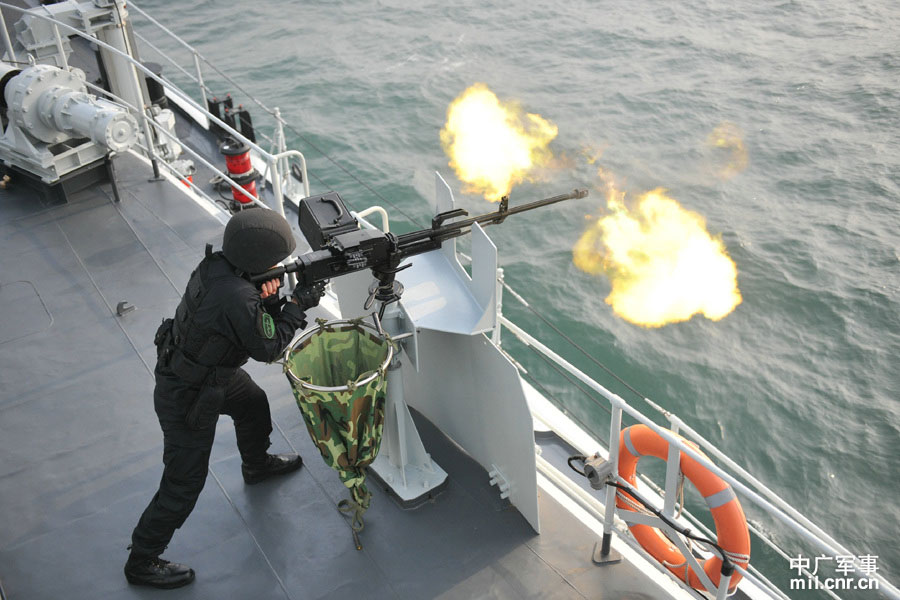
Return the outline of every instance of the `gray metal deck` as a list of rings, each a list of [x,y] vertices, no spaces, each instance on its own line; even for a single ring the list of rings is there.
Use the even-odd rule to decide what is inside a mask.
[[[8,599],[198,598],[658,598],[666,595],[628,563],[598,570],[588,561],[595,537],[550,498],[541,498],[543,534],[538,537],[516,510],[501,503],[484,470],[424,420],[419,419],[425,445],[450,476],[448,490],[419,509],[405,511],[377,489],[362,537],[364,550],[355,550],[347,521],[335,508],[345,489],[313,448],[280,367],[250,364],[249,371],[269,393],[274,419],[273,450],[301,452],[307,464],[298,474],[252,487],[244,487],[230,419],[220,418],[207,484],[195,510],[164,555],[196,568],[197,582],[180,590],[160,591],[128,586],[121,572],[132,528],[155,489],[162,471],[162,436],[152,406],[153,334],[161,319],[172,314],[190,272],[202,255],[204,244],[221,237],[222,224],[168,182],[148,182],[150,168],[130,155],[116,159],[123,201],[114,204],[108,184],[78,194],[68,205],[46,206],[23,186],[0,192],[0,462],[0,579]],[[120,300],[138,307],[120,318],[115,312]]]

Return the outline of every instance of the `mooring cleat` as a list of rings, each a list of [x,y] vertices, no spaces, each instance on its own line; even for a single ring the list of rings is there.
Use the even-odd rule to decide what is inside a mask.
[[[283,475],[300,469],[302,465],[302,457],[296,454],[289,453],[276,455],[266,454],[266,461],[261,466],[249,466],[242,464],[242,474],[246,484],[251,485],[261,482],[272,477]]]

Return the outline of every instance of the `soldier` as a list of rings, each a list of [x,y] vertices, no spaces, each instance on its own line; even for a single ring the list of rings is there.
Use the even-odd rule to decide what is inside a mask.
[[[233,417],[245,484],[252,484],[300,469],[303,460],[297,454],[267,454],[272,426],[267,394],[240,367],[250,358],[267,363],[277,358],[291,341],[297,329],[305,327],[305,311],[317,305],[324,289],[321,284],[310,288],[296,288],[282,308],[278,295],[279,279],[267,280],[259,291],[245,276],[265,271],[291,254],[296,244],[287,221],[274,211],[256,208],[242,211],[231,218],[225,229],[222,252],[213,252],[209,245],[205,256],[191,276],[174,318],[164,320],[155,337],[158,359],[155,371],[154,405],[164,436],[164,470],[159,488],[142,515],[132,535],[131,553],[123,570],[129,583],[171,589],[191,583],[196,575],[191,568],[159,558],[177,528],[182,525],[194,507],[205,482],[217,419],[221,413]]]

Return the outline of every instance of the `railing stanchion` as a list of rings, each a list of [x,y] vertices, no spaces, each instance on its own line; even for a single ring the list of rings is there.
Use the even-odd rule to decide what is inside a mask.
[[[145,110],[141,110],[142,121],[146,143],[146,149],[149,160],[150,159],[153,172],[153,177],[150,181],[157,181],[162,180],[160,173],[157,156],[154,148],[155,144],[152,129],[147,115]],[[137,111],[139,107],[134,107],[135,111]]]
[[[300,161],[301,171],[301,176],[303,180],[304,197],[310,197],[310,191],[307,170],[307,165],[305,157],[302,153],[297,150],[287,150],[274,157],[277,159],[283,159],[288,160],[288,164],[290,164],[289,157],[295,157]]]
[[[496,302],[496,322],[492,333],[491,340],[495,346],[500,347],[501,345],[501,333],[502,327],[501,323],[502,313],[502,297],[504,278],[504,271],[502,267],[497,267]]]
[[[666,468],[666,475],[663,513],[668,517],[674,517],[677,492],[680,470],[680,449],[674,444],[669,444]],[[671,418],[670,425],[673,434],[678,434],[678,422]]]
[[[268,164],[269,170],[271,174],[271,181],[273,190],[274,204],[273,208],[282,216],[284,217],[285,215],[283,203],[283,195],[281,175],[278,168],[278,163],[280,159],[277,157],[270,157]]]
[[[195,50],[192,53],[196,72],[196,76],[200,91],[202,103],[201,104],[205,111],[208,107],[206,88],[203,79],[201,66],[198,54]]]
[[[284,134],[283,124],[279,107],[275,107],[273,110],[273,116],[276,122],[275,131],[275,135],[273,141],[273,150],[272,154],[281,154],[287,150],[285,137]],[[279,161],[279,165],[280,167],[283,161]]]
[[[719,584],[716,590],[716,600],[724,600],[728,595],[728,590],[735,568],[732,562],[726,560],[723,564],[721,570],[721,575]]]
[[[593,562],[598,565],[614,564],[621,561],[621,555],[610,548],[614,527],[616,494],[617,488],[611,485],[606,485],[605,513],[601,543],[595,545],[592,558]],[[611,415],[610,436],[608,459],[612,469],[609,475],[609,481],[618,482],[618,459],[619,441],[622,419],[622,407],[620,401],[614,401]]]

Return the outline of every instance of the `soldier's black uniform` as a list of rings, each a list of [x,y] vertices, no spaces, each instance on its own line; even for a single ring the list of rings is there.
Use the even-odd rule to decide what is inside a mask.
[[[164,435],[164,470],[158,490],[143,513],[132,535],[131,554],[124,570],[129,582],[158,587],[177,587],[191,582],[195,573],[188,567],[157,558],[193,509],[205,483],[218,415],[227,414],[233,418],[244,479],[250,484],[274,474],[295,470],[302,462],[298,455],[268,455],[272,426],[267,394],[240,368],[249,358],[268,363],[279,357],[294,336],[296,330],[305,326],[304,308],[316,305],[321,289],[299,296],[300,302],[279,303],[277,294],[263,301],[260,292],[227,257],[250,266],[243,269],[258,272],[287,256],[295,248],[289,227],[281,216],[261,208],[247,215],[239,212],[226,229],[225,253],[210,250],[192,274],[174,319],[165,319],[156,335],[158,361],[155,370],[154,406]],[[254,260],[248,260],[247,248],[252,249]]]
[[[219,253],[213,253],[202,261],[192,276],[169,331],[161,327],[155,376],[154,405],[164,434],[164,471],[159,490],[143,514],[132,536],[132,552],[138,555],[158,556],[192,510],[205,483],[218,414],[227,414],[233,418],[238,446],[244,465],[258,465],[265,461],[272,426],[267,396],[240,367],[250,358],[269,363],[282,353],[297,329],[305,326],[304,313],[296,304],[265,306],[258,289],[235,273],[235,268]]]

